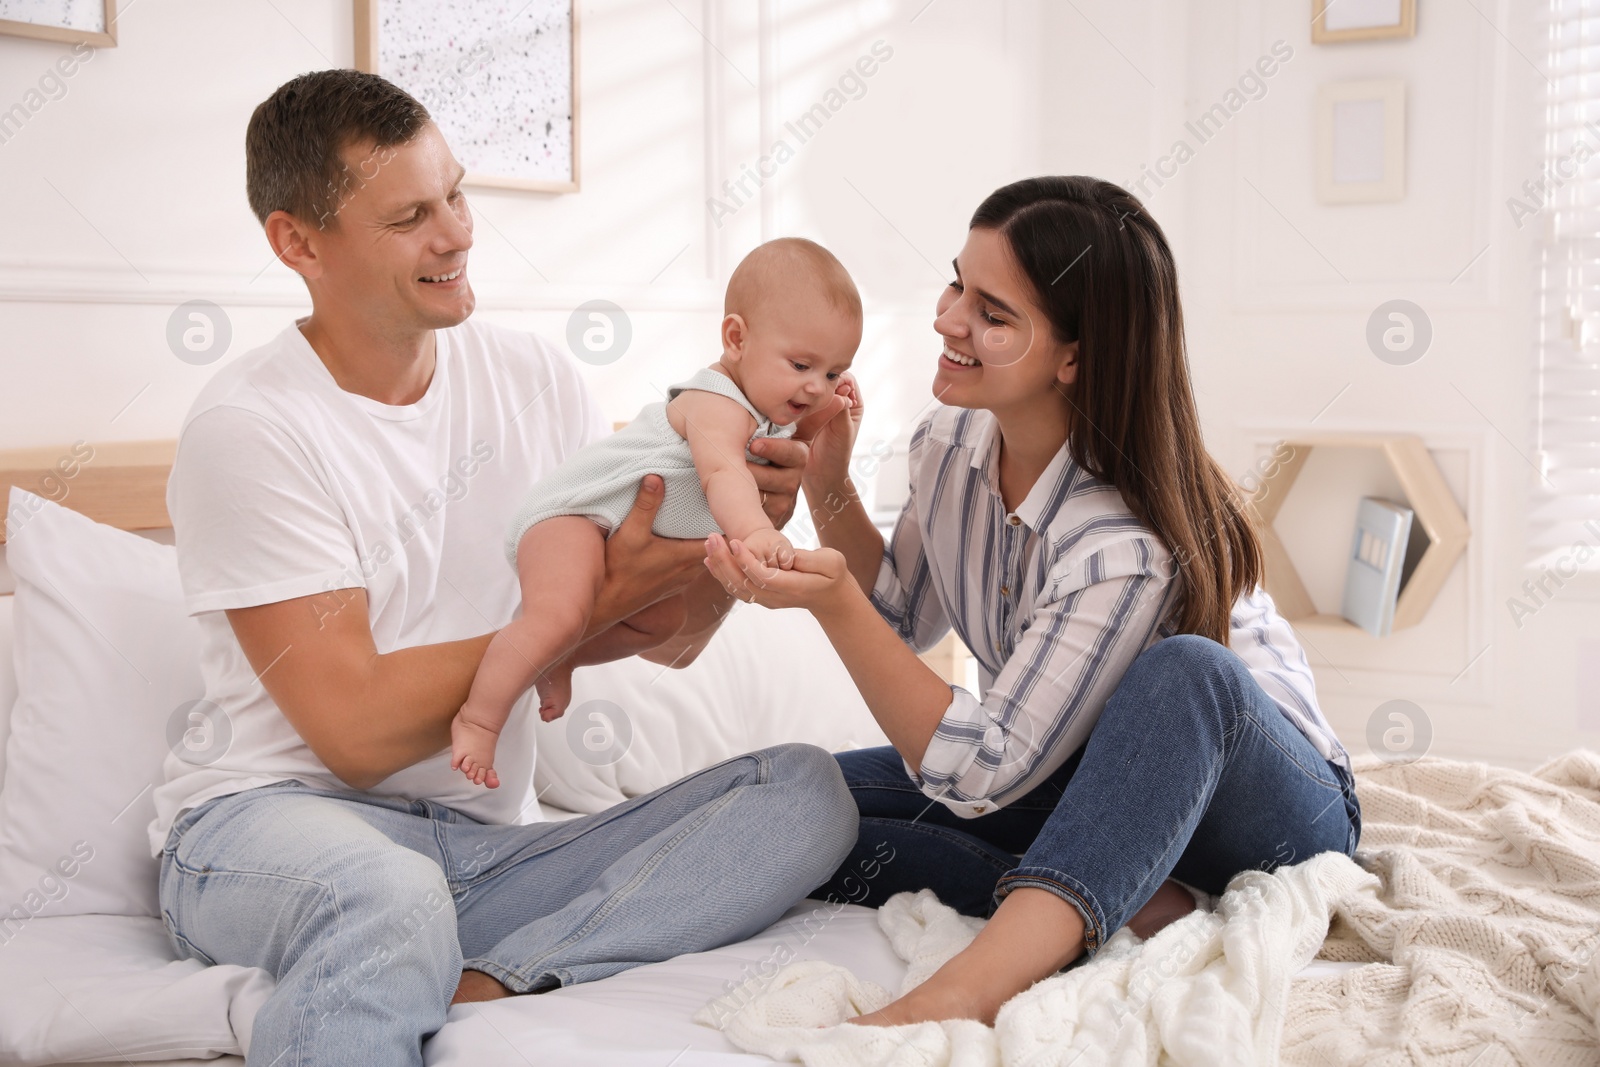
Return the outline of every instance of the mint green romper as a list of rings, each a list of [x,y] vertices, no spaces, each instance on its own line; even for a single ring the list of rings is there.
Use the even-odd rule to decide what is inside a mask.
[[[646,405],[632,422],[615,433],[581,448],[532,487],[516,514],[505,543],[506,555],[515,569],[517,548],[524,533],[538,522],[560,515],[582,515],[599,524],[610,536],[633,507],[643,477],[651,472],[663,476],[666,494],[651,527],[658,536],[701,539],[721,530],[713,517],[686,440],[671,427],[666,414],[666,401]],[[750,441],[760,437],[787,438],[795,432],[795,425],[777,426],[759,412],[729,377],[707,367],[667,391],[669,401],[688,389],[709,391],[735,400],[758,420]],[[745,458],[760,463],[767,462],[748,453]]]

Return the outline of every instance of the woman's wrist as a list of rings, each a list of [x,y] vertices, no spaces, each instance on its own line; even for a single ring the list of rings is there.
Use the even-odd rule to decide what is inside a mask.
[[[820,482],[812,486],[803,485],[810,516],[813,526],[825,545],[831,542],[822,532],[832,521],[852,508],[861,506],[861,501],[852,482],[847,478],[841,482]]]
[[[846,571],[842,576],[833,582],[825,595],[817,599],[808,609],[825,628],[832,622],[842,620],[863,609],[874,612],[866,595],[850,573]]]
[[[811,508],[815,509],[830,500],[837,501],[849,501],[857,498],[857,492],[850,477],[848,473],[835,477],[825,476],[803,477],[801,487]]]

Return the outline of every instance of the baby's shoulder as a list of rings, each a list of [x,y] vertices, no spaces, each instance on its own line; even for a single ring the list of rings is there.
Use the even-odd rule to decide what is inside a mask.
[[[757,429],[758,421],[746,406],[728,392],[718,388],[707,372],[724,377],[712,368],[708,368],[676,389],[665,407],[667,418],[673,430],[687,439],[691,427],[700,432],[718,436],[740,434],[747,438]]]

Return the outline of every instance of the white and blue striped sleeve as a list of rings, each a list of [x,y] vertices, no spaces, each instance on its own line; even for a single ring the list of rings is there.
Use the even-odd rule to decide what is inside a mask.
[[[892,535],[885,544],[880,570],[870,596],[871,604],[904,641],[920,654],[932,647],[950,630],[951,624],[937,595],[918,518],[916,497],[914,491],[903,507]]]
[[[1067,760],[1086,740],[1105,705],[1135,657],[1152,642],[1175,592],[1167,550],[1150,536],[1121,539],[1068,562],[1034,607],[1030,623],[981,701],[965,689],[952,685],[953,699],[926,750],[916,780],[928,797],[939,800],[959,816],[974,817],[1002,807],[1033,789]]]
[[[886,541],[879,572],[869,599],[880,615],[906,643],[919,653],[931,649],[951,628],[951,622],[939,597],[931,568],[921,520],[921,509],[927,503],[919,500],[919,484],[924,482],[922,465],[928,457],[927,442],[932,416],[919,423],[911,438],[908,454],[909,491],[891,537]],[[942,475],[948,464],[942,463],[937,473]],[[936,497],[940,483],[934,482]]]

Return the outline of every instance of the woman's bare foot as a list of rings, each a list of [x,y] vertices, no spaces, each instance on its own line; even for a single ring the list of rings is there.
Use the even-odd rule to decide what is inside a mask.
[[[510,990],[492,976],[480,971],[472,970],[463,970],[458,987],[450,1003],[454,1004],[486,1001],[505,998],[514,995]]]
[[[554,721],[565,713],[571,701],[573,664],[571,656],[550,667],[535,681],[539,697],[539,715],[544,722]]]
[[[460,771],[475,784],[498,788],[499,780],[493,766],[493,761],[499,732],[474,722],[459,710],[451,725],[452,749],[451,767]]]
[[[856,1025],[895,1026],[927,1021],[974,1019],[991,1026],[999,1010],[1008,999],[1063,968],[1083,952],[1084,923],[1076,909],[1050,892],[1030,887],[1015,890],[1002,901],[995,915],[972,942],[922,984],[879,1011],[847,1020]],[[1127,924],[1142,940],[1196,908],[1192,894],[1168,879]]]
[[[974,983],[946,978],[941,980],[942,971],[879,1011],[848,1019],[848,1023],[865,1026],[896,1026],[928,1021],[941,1021],[959,1019],[974,1019],[990,1026],[1004,1001],[984,996]]]
[[[1001,1005],[1039,980],[1054,974],[1083,952],[1085,923],[1075,907],[1053,893],[1034,887],[1021,887],[1010,892],[972,942],[943,965],[923,983],[880,1011],[848,1020],[861,1025],[903,1025],[916,1022],[966,1018],[992,1025]]]

